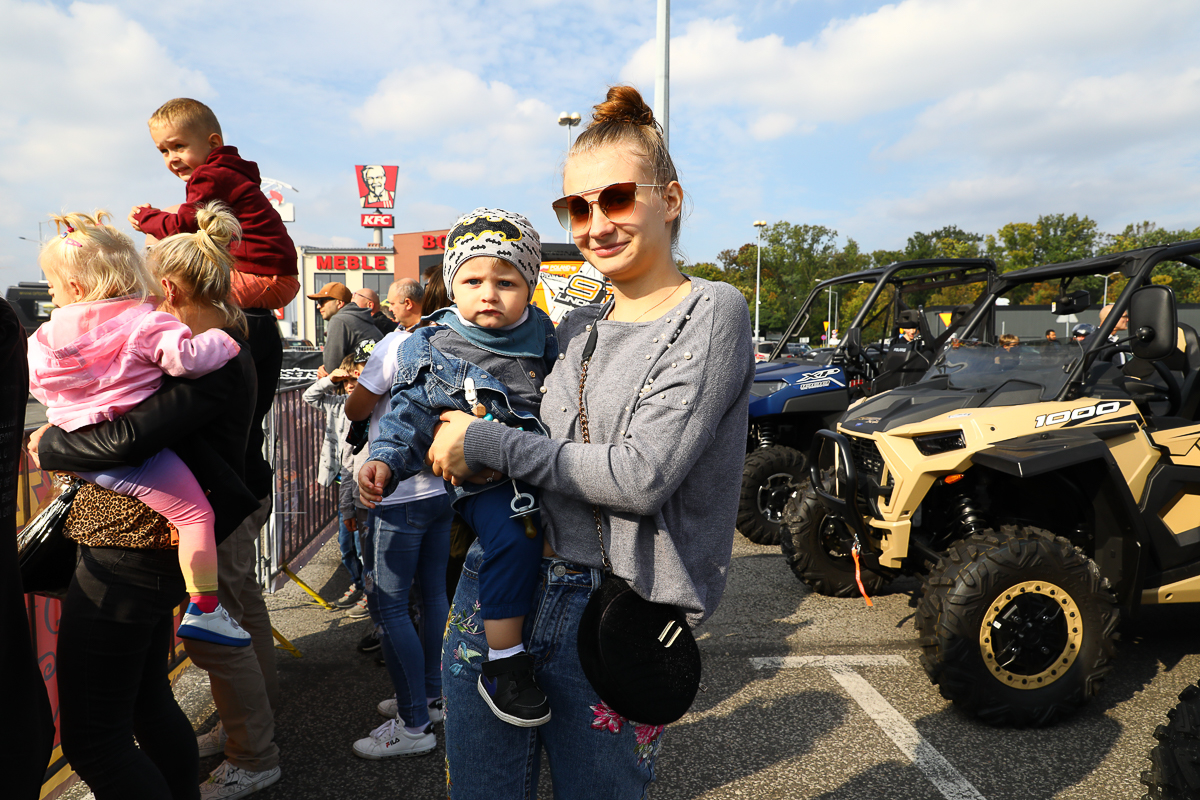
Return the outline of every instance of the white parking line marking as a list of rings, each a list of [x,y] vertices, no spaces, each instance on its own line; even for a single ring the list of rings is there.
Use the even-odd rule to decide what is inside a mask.
[[[982,794],[960,773],[892,706],[853,668],[868,666],[907,666],[908,662],[901,656],[895,655],[857,656],[799,656],[750,659],[751,665],[758,669],[815,667],[827,669],[834,678],[893,742],[898,748],[930,781],[947,800],[986,800]]]

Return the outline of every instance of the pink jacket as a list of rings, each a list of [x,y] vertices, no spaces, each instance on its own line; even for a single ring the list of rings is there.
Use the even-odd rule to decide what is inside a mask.
[[[198,377],[218,369],[236,356],[240,348],[227,333],[216,328],[193,337],[189,328],[171,315],[156,310],[155,300],[140,302],[130,296],[96,301],[74,303],[55,310],[49,321],[41,326],[29,340],[30,392],[47,407],[47,421],[68,431],[118,417],[153,394],[161,385],[163,373],[178,377]]]

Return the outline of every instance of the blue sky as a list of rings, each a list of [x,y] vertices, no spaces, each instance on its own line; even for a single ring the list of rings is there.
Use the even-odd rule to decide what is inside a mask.
[[[0,286],[41,277],[36,262],[38,225],[52,211],[109,208],[121,222],[134,203],[179,203],[185,187],[165,170],[145,128],[149,113],[171,96],[193,96],[213,106],[231,143],[270,176],[298,187],[293,237],[299,245],[363,245],[353,168],[358,163],[399,164],[396,231],[446,228],[461,212],[486,204],[528,214],[547,242],[568,240],[548,208],[558,191],[567,133],[555,123],[560,110],[587,114],[612,82],[631,82],[653,103],[655,0],[525,0],[513,3],[409,0],[394,2],[163,2],[73,3],[0,1]],[[905,0],[890,4],[851,0],[675,0],[672,6],[671,148],[692,206],[681,239],[687,261],[714,261],[718,252],[754,240],[754,219],[827,225],[869,250],[901,248],[909,234],[952,224],[981,233],[1056,212],[1088,214],[1108,233],[1147,219],[1171,228],[1200,226],[1196,132],[1200,118],[1200,59],[1195,54],[1200,8],[1193,0]]]

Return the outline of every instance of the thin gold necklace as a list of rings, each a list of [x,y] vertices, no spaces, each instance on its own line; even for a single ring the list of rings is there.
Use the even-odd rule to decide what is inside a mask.
[[[681,287],[688,282],[685,278],[683,281],[673,288],[671,292],[655,304],[641,313],[634,319],[630,321],[634,323],[639,321],[648,314],[663,304],[672,297],[678,290]]]

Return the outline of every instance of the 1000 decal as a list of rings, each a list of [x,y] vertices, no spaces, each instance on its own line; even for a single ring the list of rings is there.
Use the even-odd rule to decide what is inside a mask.
[[[1053,413],[1046,415],[1040,415],[1035,418],[1035,428],[1078,421],[1113,413],[1119,410],[1122,405],[1120,401],[1107,401],[1097,404]]]

